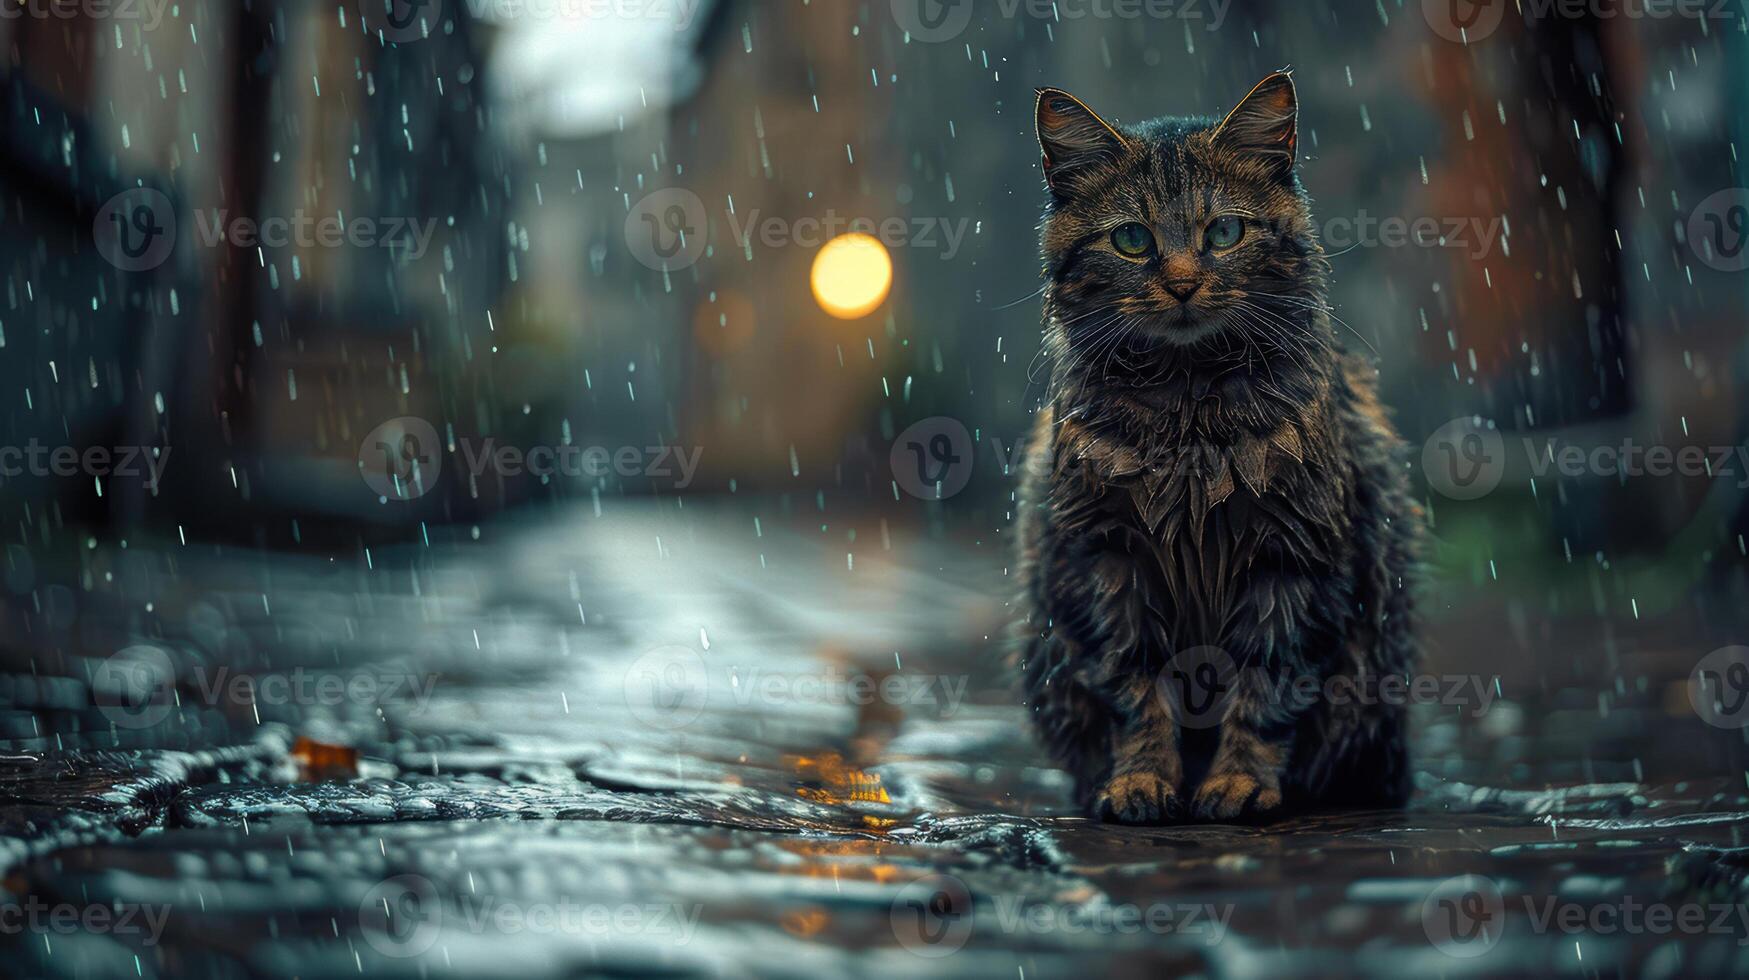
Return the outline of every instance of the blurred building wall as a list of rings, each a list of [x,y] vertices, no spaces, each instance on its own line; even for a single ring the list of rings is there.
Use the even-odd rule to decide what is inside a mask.
[[[1743,180],[1724,145],[1740,87],[1741,36],[1700,36],[1689,22],[1569,23],[1552,33],[1512,25],[1467,46],[1438,36],[1416,5],[1260,4],[1229,7],[1223,22],[1037,19],[981,4],[952,36],[908,36],[889,4],[719,2],[685,25],[634,25],[600,36],[574,24],[472,20],[463,8],[429,36],[388,40],[358,8],[286,0],[177,4],[163,26],[3,20],[10,165],[1,182],[0,421],[8,440],[87,444],[160,440],[180,454],[159,494],[59,480],[8,482],[4,517],[41,535],[55,508],[285,542],[318,525],[345,537],[361,524],[404,535],[424,523],[470,522],[508,506],[656,493],[780,492],[794,509],[879,508],[916,520],[951,514],[975,527],[1004,527],[1014,485],[1008,462],[1040,397],[1037,224],[1043,200],[1031,120],[1035,87],[1061,84],[1117,120],[1223,111],[1267,71],[1293,64],[1303,100],[1304,172],[1320,221],[1455,219],[1512,228],[1481,251],[1439,243],[1337,245],[1333,299],[1345,338],[1376,357],[1385,391],[1412,443],[1454,416],[1482,413],[1524,430],[1736,439],[1742,283],[1695,263],[1682,226],[1697,200]],[[1611,488],[1592,480],[1538,488],[1539,521],[1581,551],[1603,535],[1657,540],[1698,521],[1717,531],[1741,501],[1702,502],[1717,486]],[[893,247],[894,289],[872,314],[848,321],[824,313],[808,287],[819,244],[796,233],[829,215],[937,229]],[[435,222],[429,250],[206,248],[192,243],[198,214],[349,214]],[[467,472],[461,442],[680,448],[703,453],[691,486],[641,476],[556,480]],[[941,505],[896,498],[886,452],[898,431],[932,415],[957,418],[979,439],[976,475],[963,496]],[[142,181],[172,194],[183,221],[174,259],[148,274],[120,273],[94,254],[90,221],[107,197]],[[382,501],[360,480],[361,450],[376,427],[401,417],[425,420],[441,435],[442,483],[414,501]],[[674,190],[697,197],[705,252],[666,271],[640,263],[631,246],[648,196]],[[1679,91],[1666,82],[1676,61],[1717,76]]]

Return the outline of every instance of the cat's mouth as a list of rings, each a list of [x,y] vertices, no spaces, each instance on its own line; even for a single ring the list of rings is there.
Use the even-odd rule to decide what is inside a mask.
[[[1151,311],[1140,318],[1145,330],[1152,336],[1171,344],[1182,346],[1189,346],[1203,341],[1218,331],[1219,325],[1218,319],[1209,317],[1206,313],[1184,305]]]

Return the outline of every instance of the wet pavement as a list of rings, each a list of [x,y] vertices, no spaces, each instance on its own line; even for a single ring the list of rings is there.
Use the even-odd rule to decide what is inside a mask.
[[[7,568],[16,599],[0,611],[0,862],[0,974],[30,976],[984,975],[989,976],[1607,975],[1722,976],[1749,973],[1749,813],[1743,729],[1698,718],[1688,686],[1697,662],[1732,637],[1690,635],[1691,608],[1645,609],[1592,579],[1569,614],[1528,580],[1447,563],[1428,612],[1436,693],[1415,706],[1418,793],[1408,812],[1312,814],[1261,826],[1115,827],[1086,821],[1067,805],[1068,780],[1035,749],[1002,665],[1009,582],[1003,537],[918,536],[873,520],[856,526],[675,503],[489,524],[454,541],[361,551],[344,559],[259,554],[172,542],[87,542],[64,568]]]

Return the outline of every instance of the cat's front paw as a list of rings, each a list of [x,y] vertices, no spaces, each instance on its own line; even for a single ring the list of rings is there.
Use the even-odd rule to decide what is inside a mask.
[[[1094,800],[1092,814],[1101,821],[1135,825],[1161,824],[1179,819],[1184,811],[1173,783],[1150,771],[1119,775],[1109,781]]]
[[[1259,775],[1243,772],[1228,772],[1210,775],[1197,790],[1192,808],[1196,818],[1204,820],[1230,820],[1243,816],[1258,816],[1278,809],[1282,802],[1278,781],[1273,774]]]

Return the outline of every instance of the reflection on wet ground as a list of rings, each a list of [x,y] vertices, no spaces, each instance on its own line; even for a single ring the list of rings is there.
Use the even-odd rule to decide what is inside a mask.
[[[1000,666],[1007,582],[999,543],[953,547],[882,532],[859,541],[691,507],[489,529],[462,545],[361,552],[356,562],[238,555],[192,548],[92,547],[69,584],[36,583],[28,601],[5,610],[0,685],[0,859],[5,865],[1,958],[23,975],[89,976],[710,974],[715,975],[1211,975],[1742,974],[1749,966],[1749,850],[1742,732],[1704,724],[1687,704],[1688,671],[1716,638],[1673,639],[1659,623],[1552,617],[1482,591],[1430,613],[1444,695],[1417,708],[1418,796],[1409,812],[1306,815],[1267,826],[1127,828],[1088,823],[1065,804],[1066,779],[1036,752]]]

